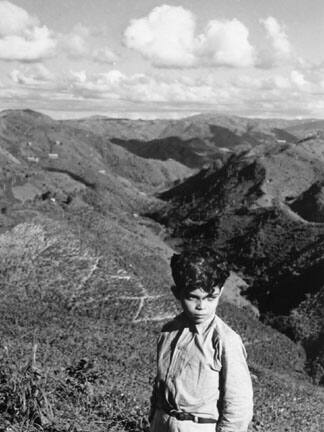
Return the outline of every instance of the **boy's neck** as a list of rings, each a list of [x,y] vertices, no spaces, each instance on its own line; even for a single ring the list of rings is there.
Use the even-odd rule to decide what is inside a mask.
[[[214,315],[212,315],[212,316],[201,323],[196,324],[188,319],[187,319],[191,328],[195,329],[195,332],[200,334],[206,330],[215,318],[216,314]]]

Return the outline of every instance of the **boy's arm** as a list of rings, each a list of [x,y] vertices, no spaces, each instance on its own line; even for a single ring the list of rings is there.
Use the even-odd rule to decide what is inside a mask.
[[[223,339],[225,341],[219,341],[219,350],[220,360],[222,364],[222,368],[220,372],[220,395],[219,418],[215,432],[246,432],[253,415],[253,393],[251,379],[246,360],[246,352],[240,337],[236,334]]]

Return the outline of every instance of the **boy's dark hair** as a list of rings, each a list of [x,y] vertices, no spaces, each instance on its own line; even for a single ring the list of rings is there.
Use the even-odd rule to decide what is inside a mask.
[[[199,288],[203,289],[206,293],[211,293],[216,285],[222,286],[230,274],[229,270],[225,261],[220,258],[215,252],[208,250],[199,250],[197,251],[186,251],[179,254],[174,254],[171,259],[171,265],[172,275],[176,286],[174,290],[178,293],[182,292],[188,292],[194,289]]]

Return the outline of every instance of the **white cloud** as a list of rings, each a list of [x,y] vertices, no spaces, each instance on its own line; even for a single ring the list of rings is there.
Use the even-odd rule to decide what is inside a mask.
[[[151,75],[139,74],[135,74],[128,76],[117,70],[113,70],[107,73],[102,73],[84,76],[82,72],[78,73],[74,72],[71,76],[70,84],[73,91],[76,96],[82,96],[86,98],[116,99],[141,103],[174,103],[179,105],[189,103],[202,103],[207,104],[228,101],[232,93],[236,91],[233,87],[229,86],[225,88],[220,86],[212,86],[206,82],[189,80],[187,81],[180,78],[160,79]],[[80,74],[83,76],[80,80]]]
[[[315,92],[317,84],[312,83],[306,79],[303,73],[297,70],[293,70],[289,72],[280,74],[272,74],[268,76],[261,75],[252,77],[248,75],[242,75],[236,78],[231,81],[234,86],[243,89],[252,91],[257,90],[261,90],[265,92],[269,92],[286,91],[285,98],[289,92],[295,92],[296,88],[301,94],[307,92]]]
[[[81,83],[85,83],[87,80],[87,75],[85,71],[84,70],[82,71],[70,71],[70,75],[72,82]]]
[[[207,26],[206,33],[199,36],[197,43],[196,56],[203,59],[206,64],[210,63],[216,65],[223,65],[237,67],[251,66],[254,62],[254,58],[255,54],[254,49],[250,44],[248,40],[249,33],[245,25],[236,19],[229,21],[222,21],[214,20],[209,22]]]
[[[32,79],[19,70],[15,69],[10,73],[10,79],[11,77],[12,81],[18,84],[24,84],[29,85],[32,81]]]
[[[274,17],[270,16],[265,19],[260,19],[260,22],[263,26],[266,32],[266,36],[270,43],[270,47],[261,51],[259,55],[259,66],[264,68],[268,68],[287,62],[295,60],[296,61],[302,62],[302,59],[298,59],[294,58],[293,48],[283,27]]]
[[[195,16],[189,11],[181,7],[164,5],[154,8],[146,17],[132,20],[124,33],[124,42],[127,47],[136,50],[158,67],[171,67],[175,68],[198,67],[202,65],[241,67],[254,65],[254,49],[248,41],[249,30],[237,19],[220,21],[214,20],[209,22],[204,33],[195,36],[196,25]]]
[[[118,56],[110,49],[108,47],[94,48],[90,37],[91,33],[88,28],[81,24],[77,24],[70,33],[61,36],[61,44],[64,51],[73,59],[87,59],[92,60],[97,63],[113,64],[118,61]]]
[[[285,77],[281,75],[275,75],[275,76],[267,80],[269,83],[269,89],[271,90],[272,88],[282,90],[291,88],[291,79],[290,81],[289,77]]]
[[[135,77],[136,80],[137,75],[134,76],[129,78],[118,70],[112,70],[107,73],[98,74],[97,76],[98,78],[98,82],[110,86],[115,86],[128,81]]]
[[[126,109],[160,112],[191,112],[217,110],[241,115],[286,117],[298,115],[307,116],[308,112],[315,116],[321,116],[319,109],[323,95],[323,88],[319,79],[315,85],[304,72],[296,69],[276,74],[265,71],[257,70],[252,73],[238,74],[220,78],[215,72],[204,75],[194,70],[186,74],[182,71],[164,71],[158,70],[151,74],[138,73],[129,75],[117,69],[104,73],[93,73],[82,69],[53,75],[44,65],[36,64],[22,67],[11,72],[11,86],[6,84],[6,89],[0,90],[3,99],[23,101],[25,105],[31,103],[34,108],[37,101],[46,109],[60,105],[62,110],[66,110],[69,104],[77,110],[87,109],[96,112],[107,108],[120,110],[121,116]]]
[[[283,57],[291,55],[291,45],[285,32],[282,27],[275,18],[271,16],[265,19],[261,19],[260,21],[264,26],[266,30],[268,38],[269,38],[275,50],[278,55]]]
[[[294,70],[292,70],[290,76],[291,82],[298,87],[298,88],[303,90],[309,87],[309,83],[306,80],[304,76],[301,72]]]
[[[52,55],[56,46],[56,41],[49,30],[46,26],[40,26],[37,18],[31,16],[23,9],[7,1],[0,1],[0,60],[13,61],[13,60],[29,62],[35,62]]]
[[[0,1],[0,37],[12,36],[19,35],[23,35],[26,29],[30,29],[34,27],[38,26],[38,19],[29,15],[25,10],[7,1]]]
[[[106,47],[107,48],[99,48],[94,50],[92,57],[93,61],[97,62],[98,63],[113,64],[117,62],[118,61],[118,57],[113,51]]]
[[[312,88],[314,93],[323,94],[324,84],[324,63],[316,65],[315,66],[314,64],[312,68],[302,69],[304,76],[304,77],[307,82],[307,86]]]
[[[70,33],[61,36],[61,42],[63,49],[67,52],[70,57],[75,58],[80,58],[84,57],[88,55],[90,50],[87,39],[88,39],[90,33],[89,29],[81,24],[77,24]]]
[[[126,46],[140,52],[144,57],[150,59],[156,66],[184,67],[193,66],[195,59],[193,52],[195,21],[193,14],[189,11],[181,7],[175,7],[164,5],[159,7],[154,8],[147,17],[132,20],[129,25],[124,34],[124,39]]]
[[[38,64],[34,66],[29,68],[25,67],[24,70],[14,69],[9,75],[13,82],[17,84],[28,86],[40,86],[49,82],[53,82],[55,78],[54,74],[49,71],[43,64]]]

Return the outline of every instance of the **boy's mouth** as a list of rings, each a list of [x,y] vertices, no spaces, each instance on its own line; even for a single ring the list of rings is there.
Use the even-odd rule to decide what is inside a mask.
[[[198,320],[198,321],[207,319],[209,316],[209,314],[205,314],[207,313],[203,314],[196,314],[192,317],[196,320]]]

